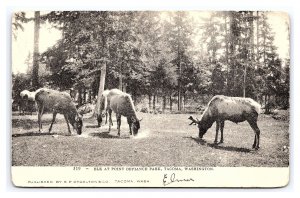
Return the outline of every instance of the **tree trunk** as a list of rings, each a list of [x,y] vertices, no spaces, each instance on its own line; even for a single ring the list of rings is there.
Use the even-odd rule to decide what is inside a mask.
[[[178,111],[182,110],[181,109],[181,90],[180,92],[181,88],[178,88]]]
[[[96,103],[94,111],[93,116],[96,116],[98,121],[98,125],[99,127],[101,123],[99,123],[98,117],[101,116],[100,108],[101,98],[103,91],[104,91],[106,74],[107,68],[107,64],[106,60],[108,56],[109,58],[109,53],[107,45],[106,28],[106,24],[108,23],[107,19],[108,15],[108,12],[102,12],[103,14],[103,22],[101,28],[103,32],[101,35],[102,46],[101,47],[101,56],[99,57],[102,57],[101,64],[102,62],[100,77],[99,87],[98,92],[97,103]],[[98,26],[97,26],[98,28],[100,27]]]
[[[92,101],[92,93],[90,88],[88,91],[88,103],[91,103]]]
[[[156,111],[156,95],[154,93],[153,98],[153,113],[157,112]]]
[[[170,103],[170,111],[172,111],[172,95],[171,93],[169,97]]]
[[[101,68],[101,71],[100,80],[98,93],[97,102],[95,106],[94,114],[99,115],[100,115],[101,111],[100,113],[100,107],[101,97],[104,90],[105,83],[106,71],[106,62],[104,62]]]
[[[225,19],[224,23],[225,35],[225,61],[227,65],[228,63],[228,37],[227,22],[227,14],[225,13],[224,19]]]
[[[247,71],[247,67],[245,64],[244,73],[243,86],[243,96],[245,99],[246,95],[246,81]]]
[[[82,90],[81,86],[78,90],[78,106],[81,106],[82,104]]]
[[[83,103],[85,104],[87,102],[86,97],[86,88],[84,88],[83,91]]]
[[[123,91],[123,77],[121,72],[120,71],[119,78],[119,90]]]
[[[257,17],[256,32],[256,60],[258,64],[259,62],[259,11],[257,11]]]
[[[266,35],[265,34],[261,35],[263,36],[263,55],[264,67],[266,67]],[[265,21],[264,23],[263,21],[263,29],[265,29],[265,24],[264,26]]]
[[[38,75],[39,67],[39,39],[40,21],[40,11],[35,11],[34,16],[34,45],[33,60],[32,77],[32,84],[33,88],[38,89],[40,85],[39,84],[39,73]]]
[[[127,88],[126,83],[122,83],[122,91],[126,93],[127,93]]]
[[[182,106],[180,105],[182,105],[181,94],[182,84],[181,86],[182,75],[181,77],[182,73],[181,56],[181,40],[180,42],[181,36],[181,32],[179,27],[178,30],[178,43],[177,48],[178,64],[179,73],[178,82],[178,111],[181,111]]]
[[[251,45],[250,59],[251,63],[250,66],[253,67],[254,57],[255,57],[254,54],[254,18],[253,11],[250,11],[251,22],[250,23],[250,35],[251,43],[250,47]]]
[[[148,94],[148,98],[149,102],[148,105],[149,103],[149,112],[151,109],[151,96],[152,95]]]
[[[227,72],[226,75],[226,85],[227,95],[229,92],[229,59],[228,61],[229,57],[228,55],[229,53],[229,47],[228,42],[229,38],[228,40],[229,34],[228,36],[227,20],[227,14],[225,11],[225,17],[224,15],[225,21],[224,21],[225,37],[225,59]]]
[[[96,94],[94,90],[92,88],[91,95],[92,95],[91,99],[94,100],[96,98]]]
[[[230,18],[229,25],[230,23],[229,28],[229,56],[230,74],[228,78],[229,82],[230,82],[228,87],[230,96],[234,96],[235,94],[235,75],[236,77],[235,70],[236,70],[235,55],[236,39],[237,39],[235,34],[236,30],[235,31],[236,27],[235,15],[233,11],[229,12],[229,20]]]
[[[182,102],[183,106],[183,111],[185,111],[186,99],[186,94],[184,92],[183,97],[183,104]]]
[[[166,103],[166,95],[163,95],[163,102],[162,109],[162,113],[165,113]]]

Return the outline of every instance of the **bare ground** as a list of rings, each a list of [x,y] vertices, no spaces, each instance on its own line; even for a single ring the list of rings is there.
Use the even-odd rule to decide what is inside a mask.
[[[224,136],[224,143],[217,145],[213,144],[215,133],[215,124],[204,136],[203,140],[198,139],[198,130],[196,126],[189,126],[190,121],[188,120],[189,114],[150,114],[138,113],[138,116],[143,119],[141,123],[141,129],[137,138],[130,137],[126,119],[122,118],[121,137],[117,136],[116,121],[109,134],[107,125],[97,128],[95,119],[91,119],[86,116],[84,122],[83,134],[79,136],[75,134],[68,135],[67,126],[62,116],[58,114],[56,122],[53,127],[51,134],[47,132],[38,133],[37,115],[12,116],[12,166],[102,166],[106,165],[113,166],[198,166],[221,167],[238,167],[242,166],[251,167],[285,167],[289,165],[289,120],[275,120],[270,116],[264,115],[260,115],[258,125],[261,130],[261,136],[260,149],[257,151],[252,149],[252,145],[254,140],[254,133],[247,122],[236,124],[228,121],[225,123]],[[52,117],[49,113],[43,116],[44,131],[48,131],[49,125]]]

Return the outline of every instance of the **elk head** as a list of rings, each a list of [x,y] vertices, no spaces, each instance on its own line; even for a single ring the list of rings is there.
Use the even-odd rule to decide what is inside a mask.
[[[140,121],[142,121],[142,119],[139,119],[141,120],[132,117],[131,120],[132,121],[131,130],[133,131],[133,135],[136,136],[138,132],[138,131],[140,128]]]
[[[201,140],[203,136],[207,131],[207,130],[203,125],[201,122],[202,121],[196,118],[195,120],[191,115],[188,119],[192,121],[189,125],[198,125],[199,133],[199,137]]]
[[[78,113],[75,117],[75,119],[74,126],[73,126],[75,130],[76,130],[78,135],[81,135],[82,132],[83,120],[82,116],[79,114]]]

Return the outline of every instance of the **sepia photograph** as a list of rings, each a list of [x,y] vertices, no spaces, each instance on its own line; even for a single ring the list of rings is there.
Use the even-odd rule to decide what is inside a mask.
[[[290,146],[290,21],[288,13],[275,11],[177,11],[15,11],[11,17],[12,72],[11,93],[11,166],[13,185],[21,187],[283,187],[289,183]]]

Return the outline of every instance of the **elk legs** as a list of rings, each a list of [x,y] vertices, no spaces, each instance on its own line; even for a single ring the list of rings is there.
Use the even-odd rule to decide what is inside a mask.
[[[219,121],[216,121],[216,132],[214,144],[217,144],[218,138],[219,124],[220,126]]]
[[[101,127],[102,121],[102,115],[100,114],[99,116],[97,113],[97,117],[98,127]]]
[[[51,132],[53,124],[55,120],[57,114],[58,113],[54,111],[53,114],[53,118],[51,124],[49,128],[49,134]]]
[[[108,110],[109,118],[109,133],[111,129],[111,126],[113,125],[111,116],[112,112],[112,110],[110,109]]]
[[[248,121],[248,122],[255,133],[254,143],[253,144],[252,148],[256,149],[257,150],[259,149],[260,135],[260,130],[257,125],[257,121]]]
[[[220,125],[221,134],[221,138],[220,143],[223,143],[223,133],[225,122],[226,121],[221,121],[221,127]]]
[[[43,105],[39,105],[41,106],[38,106],[38,120],[39,128],[39,132],[43,132],[40,130],[42,129],[42,125],[41,121],[44,110],[44,106]]]
[[[131,136],[132,134],[132,128],[131,130],[132,122],[131,117],[127,117],[127,121],[129,126],[130,134]]]
[[[219,143],[223,143],[223,133],[225,121],[216,121],[216,132],[214,144],[217,144],[218,142],[218,132],[220,129],[221,133],[221,138]]]
[[[118,136],[120,136],[120,132],[121,120],[121,115],[116,114],[118,115],[116,115],[117,120],[117,124]]]
[[[68,118],[68,116],[64,114],[65,119],[68,127],[69,134],[71,135],[72,133],[70,129]]]
[[[107,110],[106,112],[105,110],[105,118],[106,116],[105,124],[107,124],[108,114]]]

